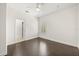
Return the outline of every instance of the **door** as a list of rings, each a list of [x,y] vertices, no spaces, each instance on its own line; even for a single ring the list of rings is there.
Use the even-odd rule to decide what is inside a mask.
[[[23,21],[18,19],[16,21],[16,41],[21,40],[23,36]]]

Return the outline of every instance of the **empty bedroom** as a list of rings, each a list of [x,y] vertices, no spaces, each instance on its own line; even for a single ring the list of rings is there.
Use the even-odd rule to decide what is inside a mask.
[[[79,4],[77,3],[0,3],[0,29],[1,27],[0,32],[0,55],[3,56],[79,56]]]

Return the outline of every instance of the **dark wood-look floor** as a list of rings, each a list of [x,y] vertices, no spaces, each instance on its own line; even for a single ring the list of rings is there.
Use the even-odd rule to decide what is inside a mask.
[[[10,45],[8,47],[8,52],[7,56],[78,56],[78,54],[79,50],[75,47],[70,46],[59,43],[51,41],[41,38],[36,38],[34,39],[22,42],[16,44]]]

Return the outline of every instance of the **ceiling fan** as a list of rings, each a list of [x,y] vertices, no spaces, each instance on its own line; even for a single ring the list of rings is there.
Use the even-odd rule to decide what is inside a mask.
[[[44,3],[36,3],[36,7],[35,8],[36,12],[40,12],[41,10],[42,5],[44,5]],[[25,10],[26,14],[27,13],[31,12],[29,10]]]

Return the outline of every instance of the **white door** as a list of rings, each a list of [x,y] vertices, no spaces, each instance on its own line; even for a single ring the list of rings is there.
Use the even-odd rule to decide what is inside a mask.
[[[23,21],[18,19],[16,21],[16,40],[21,40],[22,39],[22,35],[23,33],[22,34],[23,30],[23,26],[22,28],[23,24]]]

